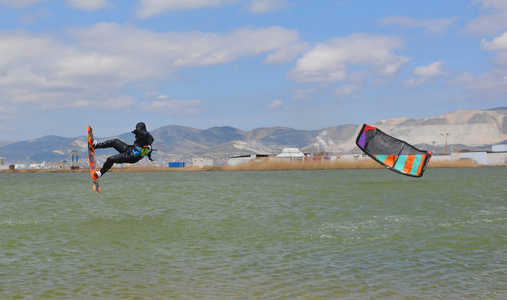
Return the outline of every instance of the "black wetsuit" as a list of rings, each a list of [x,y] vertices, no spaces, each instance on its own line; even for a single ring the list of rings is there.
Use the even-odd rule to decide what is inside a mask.
[[[154,140],[153,136],[147,131],[144,123],[141,122],[136,125],[136,129],[131,132],[135,134],[135,140],[133,145],[129,145],[118,139],[111,139],[98,144],[93,148],[113,148],[119,152],[119,154],[108,157],[106,161],[103,165],[100,171],[102,176],[116,163],[136,163],[144,157],[142,153],[143,148],[151,145]],[[150,149],[146,155],[151,161],[151,154],[152,150]]]

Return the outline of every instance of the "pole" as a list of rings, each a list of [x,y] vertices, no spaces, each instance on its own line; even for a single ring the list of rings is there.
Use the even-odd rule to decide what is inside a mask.
[[[449,134],[450,133],[446,133],[445,135],[443,134],[439,134],[443,136],[444,136],[445,140],[446,152],[445,156],[446,155],[447,157],[448,153],[448,149],[447,138]]]

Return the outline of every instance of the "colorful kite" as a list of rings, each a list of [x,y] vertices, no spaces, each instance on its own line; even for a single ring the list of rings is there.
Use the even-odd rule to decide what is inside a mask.
[[[417,149],[413,146],[403,141],[388,135],[375,127],[364,124],[359,133],[356,140],[356,145],[366,154],[382,165],[394,171],[408,176],[417,177],[421,177],[432,155],[430,152]]]

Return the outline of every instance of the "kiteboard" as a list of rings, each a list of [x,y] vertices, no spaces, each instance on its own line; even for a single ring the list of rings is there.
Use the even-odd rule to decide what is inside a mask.
[[[98,180],[94,180],[93,175],[93,173],[95,169],[96,160],[94,152],[94,149],[91,144],[91,141],[93,141],[93,129],[89,126],[87,126],[88,136],[88,158],[90,170],[90,174],[92,177],[93,188],[96,192],[100,193],[100,188]]]
[[[412,145],[406,142],[393,137],[387,134],[375,127],[365,124],[363,124],[356,140],[356,145],[366,154],[385,167],[391,170],[404,175],[414,177],[422,177],[428,163],[432,156],[430,152],[418,149]]]

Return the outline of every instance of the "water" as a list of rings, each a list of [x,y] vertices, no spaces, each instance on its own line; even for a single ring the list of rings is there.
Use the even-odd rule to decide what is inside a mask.
[[[81,299],[151,299],[358,299],[507,299],[507,168],[474,168],[469,169],[429,169],[422,178],[411,178],[385,170],[365,170],[130,173],[110,173],[101,179],[102,194],[92,191],[88,173],[0,174],[0,299],[42,298]]]

